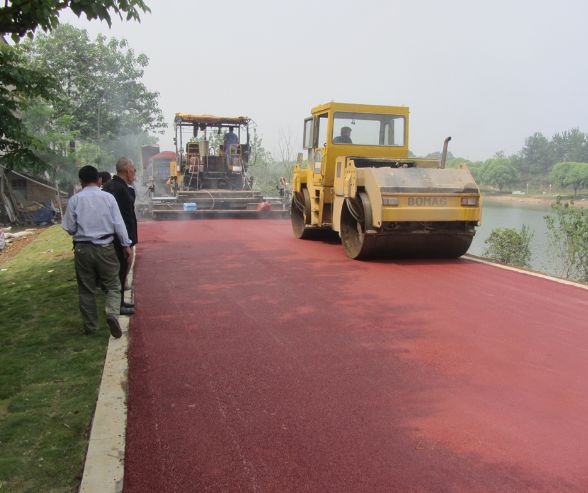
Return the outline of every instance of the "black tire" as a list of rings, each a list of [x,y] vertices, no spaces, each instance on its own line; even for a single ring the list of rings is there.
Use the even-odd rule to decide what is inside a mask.
[[[375,235],[370,235],[366,233],[366,217],[371,218],[371,205],[366,194],[362,192],[357,199],[347,199],[342,211],[340,229],[341,241],[347,256],[353,259],[364,259],[372,256],[375,243]]]
[[[307,188],[303,188],[301,192],[297,192],[293,194],[291,204],[291,219],[292,229],[295,237],[301,239],[307,239],[311,236],[310,232],[310,228],[306,227],[311,224],[311,208],[309,192]]]

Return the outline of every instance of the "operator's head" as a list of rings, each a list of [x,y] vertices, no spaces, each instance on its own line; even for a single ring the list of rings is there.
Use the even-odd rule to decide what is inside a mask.
[[[120,157],[116,164],[117,177],[118,176],[121,178],[129,185],[130,185],[134,182],[135,178],[136,169],[133,163],[129,158],[125,157]]]
[[[78,174],[82,187],[85,187],[89,185],[98,185],[100,179],[98,171],[96,168],[90,165],[86,165],[81,168],[80,169]]]
[[[352,129],[349,127],[345,126],[341,128],[341,136],[344,137],[349,138],[351,134]]]
[[[233,133],[233,127],[231,127],[233,126],[229,127],[229,133]]]

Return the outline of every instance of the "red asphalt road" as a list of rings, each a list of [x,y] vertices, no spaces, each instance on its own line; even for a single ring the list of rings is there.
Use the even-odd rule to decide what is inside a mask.
[[[140,223],[140,240],[135,275],[137,313],[131,323],[128,417],[124,493],[225,491],[304,492],[432,491],[437,492],[588,491],[588,291],[463,259],[447,261],[353,261],[346,258],[341,245],[293,239],[288,221],[254,220],[205,220]]]

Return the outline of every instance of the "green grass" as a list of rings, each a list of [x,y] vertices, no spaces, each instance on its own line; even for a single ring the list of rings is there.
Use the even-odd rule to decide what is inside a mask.
[[[83,468],[92,416],[95,408],[109,334],[103,320],[104,330],[93,336],[84,335],[77,303],[77,293],[70,237],[58,226],[54,226],[44,231],[38,238],[5,263],[0,264],[0,492],[72,492],[78,489]]]

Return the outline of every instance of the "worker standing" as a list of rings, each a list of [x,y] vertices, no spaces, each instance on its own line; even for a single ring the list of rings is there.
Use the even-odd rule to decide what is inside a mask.
[[[119,313],[121,288],[118,276],[119,264],[113,243],[115,237],[120,244],[123,253],[127,258],[131,254],[129,237],[115,198],[99,189],[100,179],[97,169],[92,166],[84,166],[78,171],[82,190],[69,199],[67,209],[62,222],[62,227],[73,237],[75,266],[79,297],[79,306],[84,325],[84,331],[88,334],[96,333],[99,327],[96,300],[97,286],[103,287],[106,294],[106,320],[113,338],[120,338],[122,333],[117,317]]]
[[[226,159],[227,166],[230,166],[231,162],[230,157],[231,159],[231,145],[233,148],[239,144],[239,137],[233,132],[233,127],[229,127],[229,131],[224,136],[224,148]]]
[[[116,174],[103,188],[103,190],[113,195],[117,203],[126,227],[131,244],[131,249],[138,241],[138,233],[137,222],[134,205],[135,199],[134,189],[130,192],[130,187],[134,183],[136,171],[133,161],[126,157],[121,157],[116,164]],[[123,246],[115,242],[115,248],[120,265],[119,277],[121,286],[120,314],[125,315],[132,315],[134,312],[134,303],[129,303],[124,301],[124,291],[126,287],[126,280],[130,267],[129,256],[125,256]]]

